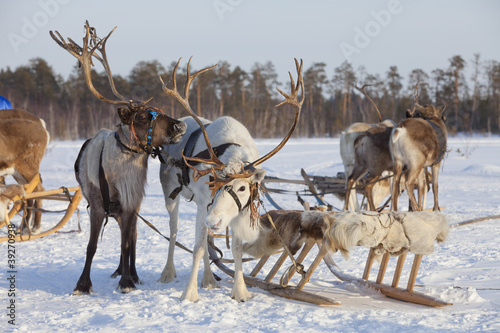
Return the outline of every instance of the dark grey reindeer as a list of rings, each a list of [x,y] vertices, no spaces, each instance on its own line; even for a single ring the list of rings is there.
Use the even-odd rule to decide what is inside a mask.
[[[117,110],[121,122],[116,131],[102,130],[84,143],[75,164],[76,177],[89,204],[91,228],[84,269],[72,294],[88,294],[92,289],[90,271],[93,258],[97,248],[98,237],[105,218],[112,216],[117,220],[121,231],[121,255],[120,264],[114,276],[121,275],[118,288],[124,292],[128,292],[134,289],[139,280],[135,266],[136,248],[136,232],[137,216],[144,194],[147,173],[148,157],[158,155],[160,146],[178,142],[186,130],[186,124],[165,115],[158,109],[146,105],[149,100],[144,102],[128,100],[116,91],[105,53],[105,45],[113,30],[103,39],[97,38],[95,29],[86,22],[85,27],[86,33],[81,47],[71,40],[67,43],[56,30],[58,38],[50,31],[52,38],[63,48],[78,59],[84,71],[87,84],[91,92],[102,101],[119,106]],[[112,91],[119,100],[110,100],[104,97],[94,88],[91,78],[92,57],[100,61],[105,69]]]

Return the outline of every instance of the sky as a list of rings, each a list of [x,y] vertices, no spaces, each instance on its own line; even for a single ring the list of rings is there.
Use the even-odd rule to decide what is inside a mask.
[[[97,29],[98,35],[102,37],[117,26],[106,47],[112,73],[127,76],[139,61],[157,60],[166,67],[181,56],[186,61],[192,55],[195,69],[226,61],[233,67],[239,66],[249,72],[255,63],[272,62],[282,83],[288,79],[287,71],[294,71],[293,58],[302,58],[306,69],[316,62],[325,62],[328,78],[332,77],[335,68],[347,60],[356,68],[363,65],[369,74],[379,74],[384,77],[390,66],[396,66],[406,85],[410,71],[419,68],[429,73],[436,68],[447,68],[451,57],[458,54],[471,64],[475,53],[479,53],[482,60],[500,60],[500,44],[498,40],[500,29],[500,2],[492,0],[418,1],[405,0],[357,1],[317,0],[308,1],[290,0],[222,0],[152,1],[148,0],[96,1],[58,0],[18,1],[0,0],[0,70],[29,64],[29,60],[38,57],[45,59],[57,74],[67,78],[76,63],[74,58],[55,44],[49,36],[49,30],[57,30],[64,36],[80,42],[84,34],[83,25],[86,19]]]

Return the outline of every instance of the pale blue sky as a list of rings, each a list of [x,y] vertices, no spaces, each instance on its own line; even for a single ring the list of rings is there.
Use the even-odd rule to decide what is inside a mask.
[[[215,64],[220,60],[226,60],[234,67],[238,65],[249,71],[255,62],[273,61],[281,80],[285,80],[287,71],[294,69],[293,57],[304,58],[306,68],[314,62],[326,62],[329,78],[333,73],[333,69],[346,60],[346,53],[355,68],[363,64],[368,72],[384,75],[391,65],[397,66],[406,83],[410,70],[420,68],[429,73],[436,68],[447,68],[450,56],[461,55],[467,62],[472,59],[474,53],[480,53],[482,60],[500,60],[499,34],[500,30],[500,2],[479,0],[413,1],[407,0],[347,1],[321,0],[311,1],[283,0],[267,1],[263,0],[111,1],[44,0],[30,1],[0,0],[0,68],[13,68],[27,64],[30,58],[42,57],[60,74],[66,77],[75,63],[74,59],[54,43],[48,34],[48,30],[57,30],[65,37],[69,36],[78,41],[83,37],[83,23],[87,18],[102,37],[114,27],[119,26],[107,44],[108,56],[113,72],[126,76],[138,61],[158,59],[165,67],[182,56],[186,61],[192,54],[194,68]]]

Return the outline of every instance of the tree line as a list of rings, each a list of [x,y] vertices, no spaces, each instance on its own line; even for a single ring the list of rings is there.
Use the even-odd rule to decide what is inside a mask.
[[[363,67],[355,68],[347,61],[334,68],[333,73],[327,73],[325,62],[314,63],[303,70],[306,96],[295,137],[333,137],[350,124],[357,121],[374,123],[378,122],[378,117],[369,100],[354,88],[354,84],[362,85],[369,84],[366,90],[377,105],[384,119],[391,119],[397,122],[404,118],[407,109],[412,108],[414,101],[413,95],[415,85],[420,81],[418,100],[420,104],[446,105],[447,127],[450,133],[465,132],[500,133],[500,62],[493,60],[483,61],[478,53],[468,62],[458,55],[449,59],[448,67],[435,69],[430,74],[420,69],[413,69],[405,80],[396,66],[391,66],[385,74],[371,74]],[[78,139],[90,137],[102,128],[114,128],[119,121],[114,106],[101,102],[87,88],[82,71],[76,63],[67,80],[56,73],[44,59],[35,58],[30,60],[28,65],[0,70],[0,94],[9,99],[15,108],[25,109],[44,119],[52,138],[63,139]],[[224,115],[232,116],[243,123],[255,138],[281,137],[287,132],[293,120],[293,112],[274,109],[282,98],[276,91],[276,85],[288,92],[289,82],[280,83],[273,62],[255,63],[248,72],[238,66],[234,67],[226,61],[220,61],[215,69],[200,76],[194,81],[190,95],[190,103],[194,111],[203,117],[212,120]],[[187,115],[180,105],[162,91],[159,75],[167,82],[171,77],[175,61],[166,68],[159,62],[155,60],[138,62],[128,76],[113,75],[117,91],[136,100],[146,100],[153,97],[149,105],[159,107],[170,116],[177,118]],[[100,93],[109,98],[113,96],[105,73],[92,70],[93,84]],[[184,86],[185,68],[179,68],[177,78],[179,87]],[[466,65],[473,75],[466,77]]]

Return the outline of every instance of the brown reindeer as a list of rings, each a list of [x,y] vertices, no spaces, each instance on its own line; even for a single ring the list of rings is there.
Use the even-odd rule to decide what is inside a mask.
[[[161,153],[158,147],[179,141],[186,129],[185,124],[166,116],[158,109],[146,105],[149,100],[145,102],[128,100],[116,91],[105,53],[105,45],[113,30],[103,40],[97,37],[95,29],[86,22],[85,27],[86,33],[81,47],[71,40],[67,43],[56,30],[59,39],[50,31],[52,38],[63,48],[78,59],[83,68],[87,84],[92,93],[102,101],[119,106],[117,111],[121,121],[116,131],[102,130],[84,143],[75,164],[76,177],[90,206],[90,236],[84,269],[72,294],[89,293],[92,289],[90,275],[91,263],[97,247],[98,237],[105,218],[112,216],[117,220],[121,231],[121,253],[120,264],[113,276],[120,275],[119,288],[124,292],[132,291],[139,280],[135,266],[136,248],[136,231],[137,215],[144,195],[149,155],[155,156]],[[119,100],[109,100],[96,91],[92,83],[91,76],[92,56],[104,65],[113,93]],[[94,51],[99,51],[100,56]]]
[[[18,109],[0,110],[0,184],[5,184],[4,176],[12,175],[18,184],[26,184],[32,180],[39,172],[40,164],[50,137],[43,120],[24,110]],[[31,208],[27,212],[27,221],[34,220],[30,231],[33,233],[39,232],[41,228],[41,217],[42,199],[28,200],[28,207],[33,207],[36,209],[35,214],[31,214]],[[45,191],[40,181],[35,190],[36,192]]]
[[[395,179],[393,183],[392,210],[398,211],[398,198],[395,194],[395,189],[399,189],[402,174],[405,173],[406,177],[406,186],[409,197],[411,210],[415,211],[424,209],[416,201],[413,189],[418,176],[425,167],[431,167],[432,175],[432,187],[434,199],[433,211],[439,211],[438,198],[438,177],[440,165],[446,151],[447,133],[443,113],[445,106],[437,108],[431,105],[424,107],[415,102],[415,109],[408,114],[414,118],[406,119],[399,123],[397,127],[393,130],[389,144],[394,168]],[[419,184],[419,193],[423,193],[423,188]]]
[[[392,161],[388,143],[392,132],[393,128],[384,124],[379,124],[370,128],[358,136],[354,143],[355,163],[351,174],[347,177],[346,196],[344,210],[348,210],[350,193],[352,189],[359,180],[369,173],[368,181],[365,187],[365,195],[367,199],[369,210],[376,210],[373,195],[373,188],[382,177],[383,171],[393,171]]]

